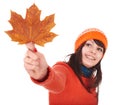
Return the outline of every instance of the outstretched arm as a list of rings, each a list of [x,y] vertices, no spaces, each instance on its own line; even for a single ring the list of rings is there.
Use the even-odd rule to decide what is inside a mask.
[[[51,92],[58,93],[64,90],[66,81],[66,71],[67,71],[65,66],[62,65],[64,64],[57,64],[52,67],[49,67],[43,54],[37,51],[33,43],[30,43],[26,44],[26,45],[28,49],[28,51],[26,53],[24,60],[24,66],[26,70],[30,76],[33,82],[35,82],[35,83],[44,87],[50,91]]]

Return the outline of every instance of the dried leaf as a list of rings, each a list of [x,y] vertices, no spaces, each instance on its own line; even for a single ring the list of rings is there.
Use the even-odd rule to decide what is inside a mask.
[[[44,46],[45,43],[50,42],[54,39],[53,38],[57,36],[55,33],[49,31],[55,26],[54,19],[54,14],[50,15],[51,16],[46,16],[44,20],[40,21],[41,9],[40,11],[34,3],[28,10],[27,8],[26,15],[25,19],[23,19],[23,17],[15,12],[11,11],[11,17],[9,21],[10,25],[11,24],[13,28],[13,30],[4,31],[9,35],[9,36],[12,40],[13,41],[19,42],[19,44],[25,44],[29,42],[32,42],[41,46]]]

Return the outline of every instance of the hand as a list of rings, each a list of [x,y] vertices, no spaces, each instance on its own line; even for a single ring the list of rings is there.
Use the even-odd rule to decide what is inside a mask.
[[[43,54],[37,51],[33,43],[31,42],[29,43],[26,44],[26,45],[28,49],[28,51],[26,53],[24,60],[24,66],[29,75],[33,78],[37,80],[42,80],[40,79],[44,78],[45,75],[46,77],[48,65],[45,58]]]

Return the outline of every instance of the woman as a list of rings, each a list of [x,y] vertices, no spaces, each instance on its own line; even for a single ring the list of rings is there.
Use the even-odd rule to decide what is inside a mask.
[[[37,51],[33,43],[28,43],[27,46],[28,50],[24,59],[24,65],[26,70],[30,76],[32,81],[37,84],[44,87],[49,90],[49,104],[52,105],[98,105],[98,89],[102,79],[101,65],[101,61],[105,53],[107,46],[107,42],[108,44],[106,37],[103,32],[98,29],[94,28],[90,28],[81,33],[77,39],[75,43],[75,49],[74,53],[69,55],[69,60],[67,61],[62,62],[58,62],[54,65],[51,67],[48,65],[44,55]]]

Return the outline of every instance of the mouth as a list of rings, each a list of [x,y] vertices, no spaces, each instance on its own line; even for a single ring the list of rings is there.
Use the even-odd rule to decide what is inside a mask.
[[[88,55],[86,55],[86,58],[89,60],[95,61],[96,60],[94,56]]]

